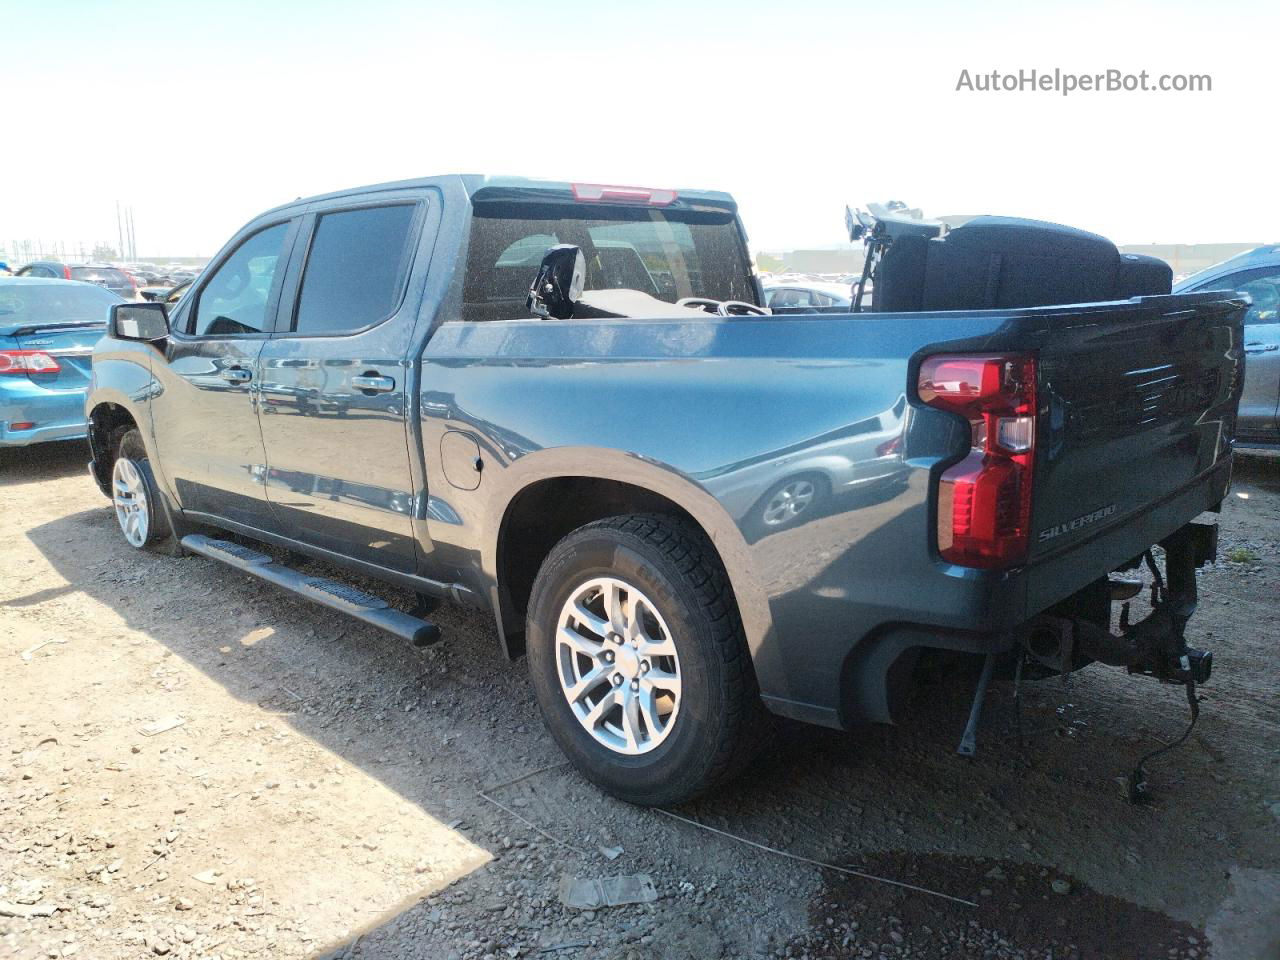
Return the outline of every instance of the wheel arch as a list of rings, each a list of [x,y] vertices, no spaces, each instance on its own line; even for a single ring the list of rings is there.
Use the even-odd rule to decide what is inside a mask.
[[[555,543],[576,528],[605,517],[631,513],[668,515],[689,524],[705,537],[729,577],[753,659],[772,633],[772,623],[763,587],[752,566],[748,545],[726,509],[700,486],[672,468],[615,451],[565,448],[530,454],[511,466],[494,514],[501,517],[488,546],[485,567],[493,572],[491,600],[505,654],[513,658],[523,652],[525,618],[531,589],[539,567]]]
[[[92,454],[91,473],[98,487],[105,495],[110,496],[110,481],[113,452],[110,447],[111,437],[122,427],[133,427],[141,430],[138,420],[122,398],[108,398],[98,400],[90,410],[88,416],[88,437]]]

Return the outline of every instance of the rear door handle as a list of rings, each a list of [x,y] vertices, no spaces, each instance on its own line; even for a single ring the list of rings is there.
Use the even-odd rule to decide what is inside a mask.
[[[239,367],[232,367],[221,370],[220,375],[223,379],[233,383],[248,383],[252,378],[252,374],[249,370]]]
[[[384,392],[392,392],[396,386],[393,378],[384,376],[365,376],[353,376],[350,381],[353,388],[363,391]]]
[[[1280,350],[1280,344],[1270,343],[1253,342],[1245,344],[1245,352],[1248,354],[1255,354]]]

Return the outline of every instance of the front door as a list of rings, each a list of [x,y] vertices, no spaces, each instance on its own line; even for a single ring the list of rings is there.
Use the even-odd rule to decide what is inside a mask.
[[[414,572],[417,562],[412,518],[417,502],[411,466],[406,387],[415,323],[413,296],[405,300],[427,211],[427,200],[397,194],[391,199],[362,197],[359,205],[332,203],[315,208],[302,230],[297,248],[308,251],[300,271],[292,271],[279,331],[266,344],[259,359],[261,427],[267,454],[266,493],[282,533],[295,539],[398,572]]]
[[[1272,442],[1280,440],[1280,268],[1270,267],[1245,271],[1200,285],[1198,289],[1233,289],[1248,294],[1254,302],[1245,316],[1245,382],[1239,408],[1237,435],[1243,440],[1258,440]]]
[[[256,364],[274,320],[284,268],[296,225],[288,220],[257,229],[242,239],[200,283],[171,319],[171,332],[165,344],[165,362],[153,364],[156,394],[149,406],[160,461],[183,509],[260,527],[271,520],[264,489],[266,461],[255,401]]]

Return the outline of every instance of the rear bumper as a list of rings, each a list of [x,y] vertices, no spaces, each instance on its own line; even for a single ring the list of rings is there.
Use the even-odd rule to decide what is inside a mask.
[[[22,376],[8,375],[0,385],[0,447],[22,446],[49,441],[84,437],[87,432],[85,413],[85,390],[51,390],[34,383]],[[18,423],[33,423],[32,427],[15,429],[11,426]]]
[[[1119,525],[1060,550],[996,581],[975,580],[974,629],[956,629],[954,618],[946,626],[923,611],[876,629],[851,646],[839,667],[841,703],[837,714],[800,716],[784,707],[776,711],[831,726],[845,727],[857,721],[892,722],[893,707],[910,676],[917,652],[923,648],[976,654],[1003,653],[1017,645],[1018,631],[1034,618],[1085,589],[1187,526],[1200,514],[1216,508],[1228,490],[1231,463],[1227,460],[1179,491]]]

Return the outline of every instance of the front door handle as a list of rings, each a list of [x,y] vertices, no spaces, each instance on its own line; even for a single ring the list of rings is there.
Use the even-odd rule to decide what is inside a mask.
[[[248,383],[252,378],[252,374],[249,370],[239,367],[231,367],[222,370],[220,375],[223,379],[233,383]]]
[[[1280,344],[1273,343],[1251,342],[1245,343],[1245,354],[1257,354],[1267,352],[1274,352],[1280,350]]]
[[[396,386],[393,377],[379,376],[361,375],[363,376],[353,376],[350,381],[353,388],[363,391],[374,392],[392,392]]]

